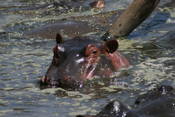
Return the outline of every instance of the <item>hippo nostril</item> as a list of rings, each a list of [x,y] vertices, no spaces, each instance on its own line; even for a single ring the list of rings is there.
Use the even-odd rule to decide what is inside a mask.
[[[98,52],[95,50],[91,53],[96,54]]]

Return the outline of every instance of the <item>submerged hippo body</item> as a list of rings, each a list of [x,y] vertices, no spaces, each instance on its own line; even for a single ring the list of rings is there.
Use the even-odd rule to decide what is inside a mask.
[[[119,52],[116,51],[118,47],[118,42],[115,40],[105,41],[107,42],[92,40],[85,37],[77,38],[76,38],[69,40],[63,41],[61,36],[57,34],[57,45],[53,48],[53,52],[54,54],[52,62],[45,76],[41,80],[41,84],[45,84],[49,87],[61,87],[65,88],[70,87],[81,87],[84,81],[89,79],[93,79],[96,76],[101,77],[109,77],[116,71],[122,67],[128,67],[129,63],[126,58],[122,56]]]
[[[79,115],[75,117],[175,117],[175,90],[170,86],[162,86],[160,87],[159,87],[147,92],[148,93],[139,96],[136,100],[138,106],[134,109],[130,109],[122,103],[120,101],[116,100],[112,101],[105,106],[97,115]],[[139,100],[139,104],[138,102]]]
[[[173,117],[175,116],[175,112],[174,108],[175,98],[173,97],[162,97],[160,98],[148,103],[149,104],[144,105],[140,108],[131,110],[126,107],[128,106],[126,106],[119,101],[117,100],[111,102],[105,106],[103,110],[96,115],[79,115],[75,117]]]
[[[30,31],[24,32],[23,36],[26,37],[34,38],[38,37],[40,38],[55,39],[55,35],[58,33],[62,34],[66,37],[72,38],[80,35],[84,35],[95,31],[96,29],[90,25],[89,26],[88,22],[82,21],[77,21],[67,20],[65,21],[58,21],[54,23],[48,24],[37,28]]]

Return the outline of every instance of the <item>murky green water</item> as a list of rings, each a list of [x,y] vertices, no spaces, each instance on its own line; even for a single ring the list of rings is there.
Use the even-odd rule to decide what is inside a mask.
[[[100,81],[91,88],[85,88],[79,91],[67,91],[61,88],[40,90],[37,82],[45,73],[52,59],[52,48],[55,44],[55,40],[51,40],[38,38],[28,38],[22,36],[23,32],[30,30],[42,25],[46,25],[47,23],[56,21],[56,20],[71,16],[86,15],[95,14],[99,12],[102,12],[125,8],[132,0],[114,0],[116,1],[109,0],[106,5],[109,6],[102,10],[93,11],[87,7],[89,2],[82,2],[83,7],[81,9],[75,5],[71,10],[65,6],[61,8],[54,6],[53,1],[45,0],[42,1],[38,0],[0,0],[0,116],[7,117],[52,117],[71,117],[78,114],[95,114],[109,101],[116,98],[127,104],[132,105],[136,96],[156,86],[156,85],[165,84],[173,86],[175,85],[175,50],[174,41],[169,41],[172,43],[164,43],[158,42],[154,43],[150,40],[160,39],[163,37],[173,38],[172,36],[168,37],[165,33],[170,32],[175,35],[175,9],[159,7],[148,20],[147,20],[134,32],[129,36],[129,40],[120,40],[120,51],[124,53],[129,59],[132,65],[129,69],[120,71],[116,74],[116,78],[112,79],[109,81]]]

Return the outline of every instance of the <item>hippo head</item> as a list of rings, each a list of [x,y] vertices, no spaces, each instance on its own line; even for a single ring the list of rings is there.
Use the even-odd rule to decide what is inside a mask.
[[[77,86],[81,87],[83,82],[88,79],[92,79],[96,76],[103,77],[109,77],[113,74],[112,73],[116,71],[122,67],[127,67],[129,64],[126,58],[122,56],[119,52],[116,51],[118,47],[118,42],[115,40],[105,41],[107,42],[92,40],[85,37],[79,37],[69,40],[63,41],[62,37],[58,34],[57,35],[56,40],[57,44],[56,45],[53,49],[53,59],[51,64],[45,76],[41,79],[41,83],[46,85],[50,87],[72,87]]]
[[[127,106],[126,106],[121,102],[117,100],[115,100],[110,102],[96,115],[78,115],[75,117],[139,117],[136,112],[129,110]]]

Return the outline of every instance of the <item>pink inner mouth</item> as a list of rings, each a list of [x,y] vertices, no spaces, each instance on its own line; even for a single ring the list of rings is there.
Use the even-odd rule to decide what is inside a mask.
[[[93,66],[89,64],[85,67],[85,68],[84,72],[82,76],[83,79],[92,79],[94,75],[94,70],[95,72],[96,65],[93,65]]]
[[[114,52],[116,53],[110,54],[108,56],[110,60],[111,60],[114,67],[116,71],[121,68],[124,67],[128,67],[130,65],[127,59],[118,52]]]

